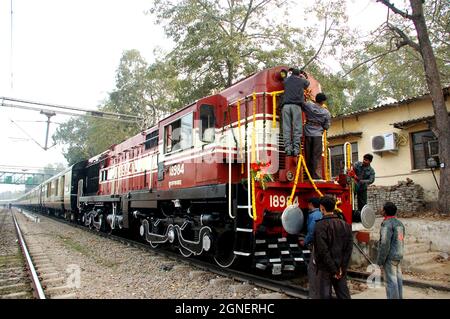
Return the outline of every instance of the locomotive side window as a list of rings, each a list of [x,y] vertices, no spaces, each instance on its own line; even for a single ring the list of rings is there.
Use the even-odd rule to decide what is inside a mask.
[[[201,125],[200,132],[200,140],[203,142],[210,143],[214,141],[215,139],[215,117],[214,110],[213,106],[204,104],[200,106],[200,121]]]
[[[192,146],[192,139],[193,117],[193,113],[189,113],[176,121],[166,126],[164,132],[165,136],[164,141],[164,149],[165,153],[171,152],[188,148]]]
[[[145,148],[146,150],[157,146],[158,144],[158,130],[155,131],[150,133],[146,135]]]

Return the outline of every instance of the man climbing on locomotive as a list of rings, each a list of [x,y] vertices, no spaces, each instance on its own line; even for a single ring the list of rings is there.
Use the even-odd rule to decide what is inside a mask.
[[[306,115],[307,119],[305,125],[305,147],[306,163],[309,171],[313,179],[322,179],[321,165],[322,153],[322,138],[324,130],[326,130],[330,127],[331,115],[325,105],[327,98],[324,93],[318,93],[315,98],[315,102],[306,102],[302,108]]]
[[[298,156],[300,153],[300,144],[302,133],[302,123],[301,108],[304,104],[304,90],[308,87],[310,83],[300,71],[298,68],[292,68],[292,75],[285,77],[283,81],[284,87],[284,96],[281,104],[282,110],[282,118],[283,134],[285,150],[287,156]]]

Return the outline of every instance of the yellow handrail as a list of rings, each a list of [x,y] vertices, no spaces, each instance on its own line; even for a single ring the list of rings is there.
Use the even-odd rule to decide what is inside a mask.
[[[276,100],[277,95],[284,93],[284,90],[280,90],[282,91],[278,91],[270,92],[270,93],[272,96],[273,110],[273,114],[272,127],[275,128],[276,128],[276,109],[277,105]]]
[[[306,162],[302,154],[301,156],[300,154],[299,158],[295,176],[294,183],[291,193],[290,197],[289,197],[287,205],[288,206],[292,205],[292,200],[294,196],[296,189],[297,186],[300,169],[302,165],[305,170],[307,174],[308,178],[316,192],[322,197],[323,195],[317,187],[312,178],[307,167]]]

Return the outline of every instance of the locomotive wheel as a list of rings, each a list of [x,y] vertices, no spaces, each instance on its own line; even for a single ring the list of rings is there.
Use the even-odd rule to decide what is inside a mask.
[[[214,260],[216,264],[223,268],[229,268],[234,264],[236,260],[236,256],[234,253],[234,233],[230,231],[224,233],[219,237],[218,242],[216,248],[216,252],[214,256]]]

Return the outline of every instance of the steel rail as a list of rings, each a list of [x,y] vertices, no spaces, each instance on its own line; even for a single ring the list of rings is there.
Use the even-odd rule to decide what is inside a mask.
[[[14,212],[11,211],[14,222],[19,244],[26,261],[26,266],[30,272],[31,276],[32,285],[34,289],[34,293],[38,299],[46,299],[45,295],[38,276],[32,261],[26,244],[16,218]]]
[[[288,283],[252,274],[229,268],[222,268],[209,262],[196,259],[191,259],[185,258],[174,252],[169,251],[157,248],[152,248],[150,245],[126,238],[94,230],[81,225],[75,224],[65,220],[52,216],[42,214],[42,216],[58,222],[66,224],[72,227],[78,228],[101,237],[113,240],[142,250],[160,255],[184,264],[196,267],[202,270],[208,271],[218,275],[222,276],[242,282],[247,282],[255,286],[277,292],[279,292],[291,297],[303,299],[308,299],[308,294],[309,290],[303,287]]]
[[[197,259],[185,258],[174,252],[152,247],[144,243],[91,229],[79,224],[75,224],[60,218],[39,213],[37,213],[52,220],[66,224],[73,227],[78,228],[101,237],[107,238],[139,249],[161,255],[201,269],[209,271],[216,274],[243,282],[248,282],[256,286],[270,290],[283,293],[291,297],[304,299],[308,299],[308,289],[291,283],[267,278],[233,269],[227,268],[222,268],[211,263]],[[404,285],[417,288],[426,289],[431,289],[448,292],[450,291],[450,287],[436,284],[406,279],[403,280]],[[349,279],[361,282],[366,282],[368,277],[372,274],[349,269],[347,272]],[[384,282],[383,277],[380,282]]]

